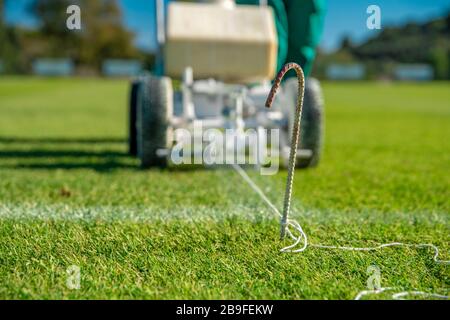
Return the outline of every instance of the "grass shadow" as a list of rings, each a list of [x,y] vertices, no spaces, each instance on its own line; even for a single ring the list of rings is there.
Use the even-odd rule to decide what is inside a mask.
[[[4,151],[0,150],[0,158],[50,158],[73,157],[105,157],[109,158],[114,157],[128,157],[128,154],[124,152],[112,151],[104,150],[106,151],[68,150],[57,150],[38,149],[34,150],[10,150]]]
[[[92,169],[98,172],[107,172],[112,171],[118,169],[132,169],[139,170],[138,166],[131,164],[127,164],[122,162],[112,161],[107,161],[103,162],[99,162],[95,163],[90,162],[68,163],[58,162],[54,163],[26,164],[20,164],[8,166],[0,166],[15,169],[20,169],[43,170],[62,170],[85,169]]]
[[[0,168],[42,170],[53,170],[92,169],[99,172],[105,172],[117,169],[139,169],[137,165],[133,163],[131,156],[126,151],[120,151],[121,147],[116,144],[125,144],[126,139],[110,138],[84,138],[80,139],[76,138],[72,139],[68,138],[32,138],[0,137],[0,143],[7,144],[9,148],[0,149]],[[66,145],[71,147],[71,149],[65,150],[61,148]],[[2,163],[1,160],[8,160],[8,163]]]
[[[58,138],[46,137],[38,138],[16,137],[0,137],[0,143],[9,144],[47,144],[45,143],[54,144],[103,144],[124,143],[128,140],[121,138],[112,138],[108,137],[98,138]]]

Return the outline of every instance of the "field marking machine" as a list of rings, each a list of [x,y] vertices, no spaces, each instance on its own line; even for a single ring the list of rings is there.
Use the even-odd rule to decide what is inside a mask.
[[[156,0],[157,31],[158,49],[156,59],[156,70],[155,74],[145,73],[132,80],[129,101],[129,153],[138,157],[143,168],[156,167],[165,167],[173,163],[173,148],[182,141],[184,157],[195,156],[198,148],[187,148],[199,139],[204,142],[201,136],[208,128],[220,132],[232,129],[242,149],[251,157],[248,148],[256,146],[257,153],[253,160],[260,166],[266,165],[264,155],[276,155],[281,167],[286,167],[289,156],[290,140],[297,96],[297,81],[293,78],[285,80],[271,108],[265,108],[265,101],[271,89],[271,80],[276,76],[278,41],[274,13],[266,1],[260,0],[258,5],[238,5],[232,0],[215,0],[191,2],[180,2]],[[298,167],[311,167],[316,165],[320,159],[323,131],[323,106],[321,90],[317,80],[308,77],[306,82],[300,141],[296,163]],[[256,133],[257,140],[248,139],[248,131]],[[187,140],[180,132],[192,133]],[[277,129],[276,141],[270,136]]]

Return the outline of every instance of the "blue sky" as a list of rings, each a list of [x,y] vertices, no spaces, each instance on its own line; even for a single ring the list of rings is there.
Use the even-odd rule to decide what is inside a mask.
[[[382,26],[403,24],[409,21],[425,21],[432,17],[442,16],[450,10],[450,0],[328,0],[328,11],[321,46],[327,50],[331,50],[337,47],[344,35],[348,35],[357,42],[375,35],[376,31],[366,29],[366,8],[372,4],[380,5],[382,17]],[[124,21],[128,28],[136,33],[136,42],[138,46],[148,50],[154,50],[156,45],[155,28],[155,0],[119,0],[124,12]],[[28,14],[26,8],[32,0],[6,0],[6,21],[10,23],[19,24],[32,27],[36,24],[32,17]]]

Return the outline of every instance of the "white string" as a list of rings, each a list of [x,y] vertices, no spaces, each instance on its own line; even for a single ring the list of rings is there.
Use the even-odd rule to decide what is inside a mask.
[[[441,299],[450,299],[450,296],[443,295],[434,293],[429,293],[421,291],[403,291],[405,292],[401,292],[393,294],[392,297],[397,300],[405,300],[401,298],[410,295],[416,295]]]
[[[327,249],[335,249],[353,251],[371,251],[380,249],[388,247],[398,246],[411,247],[420,248],[427,247],[432,248],[435,252],[433,259],[436,263],[441,264],[450,264],[450,260],[442,260],[438,259],[439,251],[438,247],[432,244],[423,243],[417,244],[413,244],[398,242],[393,242],[391,243],[387,243],[372,247],[358,247],[338,246],[320,245],[312,244],[309,246],[313,247]]]
[[[396,293],[392,293],[391,297],[396,300],[405,300],[402,298],[411,295],[426,297],[440,299],[449,299],[450,297],[450,296],[435,293],[431,293],[422,291],[415,290],[413,291],[403,291]],[[399,290],[402,288],[391,287],[387,287],[385,288],[380,288],[373,290],[364,290],[359,292],[354,299],[355,300],[361,300],[364,296],[374,294],[379,294],[388,291]]]
[[[385,291],[393,289],[393,288],[388,287],[386,288],[381,288],[373,290],[366,290],[360,291],[354,299],[355,300],[359,300],[364,296],[371,294],[379,294]]]
[[[372,247],[360,247],[340,246],[336,246],[317,244],[309,244],[309,246],[322,249],[332,249],[352,251],[372,251],[395,246],[399,246],[419,248],[428,247],[433,249],[435,253],[432,259],[437,263],[446,265],[450,264],[450,260],[442,260],[438,259],[439,253],[439,248],[432,244],[425,243],[413,244],[398,242],[391,242]],[[294,243],[281,249],[282,252],[292,252],[296,253],[304,251],[308,247],[308,242],[307,237],[301,226],[296,220],[288,219],[287,224],[287,233],[294,241]],[[264,193],[239,165],[233,163],[232,166],[237,172],[273,211],[280,217],[282,217],[282,215],[276,207],[267,197]],[[430,297],[446,299],[450,299],[450,296],[441,295],[432,293],[428,293],[420,291],[403,291],[392,295],[392,298],[398,299],[408,295],[420,295]],[[377,294],[394,288],[388,288],[382,288],[375,290],[365,290],[360,292],[355,298],[355,300],[359,300],[362,296],[369,294]],[[299,233],[297,237],[288,229],[291,227]],[[298,244],[303,241],[303,244],[299,249],[292,249],[298,246]]]
[[[282,252],[299,252],[303,251],[307,248],[308,244],[307,237],[301,226],[298,222],[294,220],[288,219],[287,222],[287,232],[290,237],[295,241],[293,244],[288,246],[281,249]],[[282,216],[281,212],[277,209],[273,203],[269,200],[260,188],[256,185],[242,168],[237,164],[232,164],[232,166],[240,175],[271,209],[281,218]],[[297,238],[288,228],[291,227],[298,231],[300,235]],[[300,249],[291,250],[298,245],[303,239],[303,245]]]

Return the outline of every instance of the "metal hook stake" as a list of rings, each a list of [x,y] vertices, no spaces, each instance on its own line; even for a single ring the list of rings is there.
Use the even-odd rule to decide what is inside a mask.
[[[266,101],[266,107],[270,108],[273,102],[274,98],[284,76],[289,70],[294,69],[296,73],[298,81],[298,91],[295,116],[292,135],[290,153],[288,167],[288,173],[286,187],[283,210],[281,221],[280,239],[284,239],[287,225],[291,202],[293,179],[294,179],[296,156],[298,147],[301,117],[304,95],[305,80],[302,68],[297,63],[286,63],[279,72],[276,78]]]

